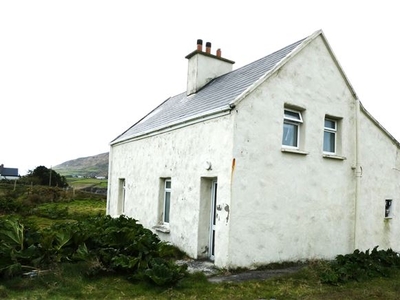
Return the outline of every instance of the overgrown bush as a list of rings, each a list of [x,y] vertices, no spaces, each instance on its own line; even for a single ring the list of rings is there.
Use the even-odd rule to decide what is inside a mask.
[[[109,271],[126,274],[133,279],[147,279],[159,285],[167,285],[175,283],[186,274],[186,266],[178,266],[169,258],[168,253],[175,255],[180,251],[172,251],[172,247],[160,241],[158,237],[135,220],[124,216],[113,218],[109,216],[98,216],[75,222],[56,224],[50,228],[39,231],[27,228],[17,220],[7,219],[0,220],[0,277],[20,275],[30,269],[48,268],[55,264],[62,262],[86,261],[88,265],[87,273],[91,275]]]
[[[321,273],[321,282],[336,285],[341,283],[345,283],[349,281],[361,281],[367,279],[381,276],[386,277],[390,276],[394,268],[400,268],[400,258],[399,254],[391,249],[383,250],[378,250],[378,245],[371,251],[367,250],[366,252],[355,250],[352,254],[338,255],[335,260],[327,264],[326,268]]]
[[[0,215],[5,214],[18,214],[26,216],[35,214],[39,216],[46,212],[36,209],[40,204],[47,203],[69,202],[73,200],[73,196],[72,192],[61,188],[40,186],[24,186],[24,188],[19,187],[15,190],[3,187],[0,194]],[[84,199],[83,195],[79,195]]]
[[[17,201],[17,195],[11,191],[7,191],[2,195],[0,195],[0,215],[3,214],[15,213],[22,210],[23,207],[22,203]]]
[[[24,195],[24,199],[25,198],[30,202],[36,204],[47,203],[67,201],[71,199],[71,195],[68,194],[66,190],[59,188],[55,187],[33,186],[27,189]]]

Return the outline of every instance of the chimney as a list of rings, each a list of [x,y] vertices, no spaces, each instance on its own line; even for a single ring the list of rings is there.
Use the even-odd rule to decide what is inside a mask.
[[[211,54],[211,42],[207,42],[206,45],[205,52],[202,51],[202,46],[203,42],[200,38],[197,41],[197,46],[196,50],[187,55],[188,63],[187,91],[187,96],[197,92],[213,79],[220,76],[232,71],[232,67],[235,62],[221,57],[221,49],[216,50],[216,55]]]
[[[202,47],[203,41],[200,39],[198,39],[197,42],[197,51],[201,51],[200,52],[202,51]]]
[[[209,54],[211,53],[211,42],[207,42],[206,45],[206,53]]]

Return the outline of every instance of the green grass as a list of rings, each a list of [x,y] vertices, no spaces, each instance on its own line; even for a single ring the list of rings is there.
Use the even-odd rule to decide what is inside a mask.
[[[69,214],[73,215],[74,217],[78,217],[94,215],[101,213],[105,214],[106,200],[88,199],[81,200],[77,199],[70,202],[48,203],[42,204],[38,206],[39,209],[43,209],[57,207],[60,209],[67,208]]]
[[[107,188],[108,180],[106,179],[85,178],[74,178],[70,177],[66,179],[69,185],[78,189],[88,187],[90,186],[102,188]]]
[[[36,215],[32,215],[25,217],[28,223],[36,224],[40,228],[47,228],[56,223],[69,222],[78,219],[87,218],[85,217],[100,215],[105,215],[106,211],[106,199],[85,199],[83,200],[77,199],[70,202],[50,203],[46,203],[38,205],[37,210],[42,211],[48,211],[51,213],[53,209],[62,210],[67,208],[68,215],[62,218],[51,218],[43,217]]]
[[[237,283],[221,283],[217,284],[209,283],[202,274],[194,274],[182,280],[177,286],[164,288],[156,287],[145,282],[132,282],[124,276],[113,275],[97,277],[88,277],[85,273],[87,266],[84,262],[77,264],[66,264],[50,273],[33,278],[16,278],[0,283],[0,298],[9,299],[233,299],[272,299],[339,300],[383,299],[387,300],[399,299],[400,291],[400,270],[390,279],[379,278],[363,282],[355,282],[339,286],[322,285],[319,281],[314,267],[304,269],[293,275],[266,280]]]

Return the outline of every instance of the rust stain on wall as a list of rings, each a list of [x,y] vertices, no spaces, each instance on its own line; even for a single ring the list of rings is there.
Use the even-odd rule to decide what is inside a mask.
[[[236,164],[236,160],[234,157],[232,161],[231,177],[231,185],[232,183],[233,175],[235,170]]]

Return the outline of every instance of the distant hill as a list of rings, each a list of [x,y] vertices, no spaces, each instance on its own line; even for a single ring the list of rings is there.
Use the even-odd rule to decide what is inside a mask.
[[[72,160],[67,161],[59,165],[52,167],[55,171],[64,176],[82,176],[87,177],[104,176],[104,177],[108,176],[109,152],[92,156],[79,158]]]

